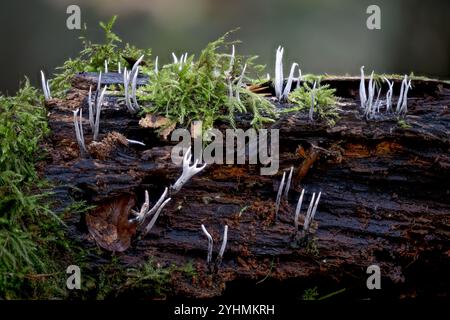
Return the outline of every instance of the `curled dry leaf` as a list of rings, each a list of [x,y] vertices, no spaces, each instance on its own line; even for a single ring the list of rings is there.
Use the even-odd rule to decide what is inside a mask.
[[[136,224],[129,222],[129,214],[135,203],[134,197],[130,195],[121,195],[99,205],[86,215],[86,221],[89,232],[100,247],[109,251],[118,252],[122,252],[129,248],[131,244],[131,238],[136,232]]]

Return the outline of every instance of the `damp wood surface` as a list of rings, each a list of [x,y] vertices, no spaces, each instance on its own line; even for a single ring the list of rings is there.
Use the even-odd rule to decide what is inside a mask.
[[[211,165],[190,180],[163,210],[151,232],[140,240],[134,237],[135,228],[127,224],[131,208],[138,209],[144,201],[144,191],[148,189],[152,203],[180,176],[182,169],[171,162],[170,153],[175,143],[161,138],[156,131],[139,125],[140,116],[129,114],[120,96],[108,96],[102,109],[99,140],[106,139],[99,155],[81,157],[75,137],[72,110],[83,108],[86,145],[92,137],[87,118],[88,113],[87,96],[90,85],[96,86],[97,76],[92,74],[79,74],[72,81],[73,87],[64,99],[54,99],[47,102],[51,134],[45,146],[49,153],[42,170],[44,176],[55,184],[54,195],[57,208],[62,208],[74,200],[84,200],[97,207],[84,215],[71,214],[66,219],[70,236],[89,247],[110,245],[124,267],[136,266],[152,258],[164,265],[193,263],[198,273],[196,282],[182,277],[172,280],[176,295],[203,298],[221,296],[229,286],[248,281],[255,283],[265,278],[276,279],[281,287],[290,281],[306,279],[334,284],[343,287],[365,287],[368,265],[380,265],[383,282],[403,296],[419,296],[423,290],[434,296],[441,296],[449,289],[450,245],[450,85],[437,81],[413,80],[404,124],[393,118],[366,121],[360,110],[358,98],[358,79],[350,77],[332,77],[323,80],[338,91],[340,119],[331,127],[324,122],[310,122],[307,111],[282,115],[270,128],[280,128],[280,169],[275,176],[263,176],[256,165]],[[294,211],[302,187],[306,189],[300,222],[313,192],[323,192],[315,218],[317,230],[307,246],[300,246],[295,242]],[[228,243],[221,266],[216,274],[208,274],[206,266],[207,240],[199,227],[205,225],[215,241],[213,257],[218,254],[224,225],[229,225]],[[294,173],[288,199],[283,199],[277,221],[274,221],[275,200],[282,173],[292,166]],[[121,83],[122,79],[113,73],[101,76],[107,84]],[[124,143],[111,132],[143,142],[145,146]],[[91,257],[93,264],[102,263],[103,257]],[[140,78],[138,84],[145,84],[146,78]],[[98,243],[101,236],[106,243]]]

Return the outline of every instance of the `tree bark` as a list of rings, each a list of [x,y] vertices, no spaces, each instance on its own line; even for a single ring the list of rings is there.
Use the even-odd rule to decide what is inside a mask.
[[[450,224],[450,135],[450,86],[443,82],[414,80],[408,103],[407,126],[399,124],[397,119],[385,117],[375,121],[366,121],[359,109],[358,92],[359,78],[327,78],[322,81],[337,89],[339,98],[340,118],[332,128],[323,122],[310,122],[306,111],[281,117],[271,128],[280,128],[280,170],[276,176],[261,176],[257,165],[208,165],[206,169],[192,178],[164,209],[151,232],[141,240],[135,234],[135,228],[127,223],[131,208],[136,209],[144,202],[144,190],[149,190],[153,204],[167,186],[174,183],[182,170],[170,160],[171,143],[160,138],[155,130],[139,127],[139,116],[129,114],[119,97],[109,96],[101,112],[100,141],[114,130],[127,138],[144,142],[146,147],[116,142],[102,155],[81,157],[75,137],[72,109],[83,108],[86,145],[92,137],[87,120],[88,111],[86,99],[89,85],[96,87],[96,75],[80,74],[73,79],[73,87],[64,100],[54,99],[48,102],[51,136],[47,144],[49,155],[44,171],[45,177],[56,184],[54,191],[58,206],[61,210],[74,199],[82,199],[97,207],[83,216],[71,215],[67,220],[71,236],[82,240],[86,246],[100,246],[117,252],[124,267],[135,266],[151,257],[164,264],[194,262],[198,275],[197,281],[180,277],[174,281],[175,292],[182,296],[209,297],[225,294],[250,294],[266,281],[278,289],[280,296],[287,295],[293,283],[320,284],[328,288],[352,288],[366,297],[367,267],[374,264],[380,266],[383,286],[393,296],[447,297],[449,282],[450,250],[449,246]],[[294,211],[302,187],[306,189],[301,216],[305,213],[313,192],[323,192],[314,221],[318,231],[305,242],[299,243],[294,224]],[[214,239],[214,258],[219,250],[224,226],[229,225],[228,244],[221,264],[215,273],[209,273],[206,266],[207,240],[199,227],[205,225]],[[274,222],[276,195],[283,171],[294,166],[294,176],[288,199],[283,199],[278,217]],[[107,83],[121,83],[121,78],[114,74],[105,74],[102,79]]]

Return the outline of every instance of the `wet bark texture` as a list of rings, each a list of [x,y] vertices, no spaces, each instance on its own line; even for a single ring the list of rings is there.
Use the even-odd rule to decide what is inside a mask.
[[[223,294],[226,287],[234,288],[242,294],[270,281],[280,290],[298,281],[314,285],[319,283],[331,287],[364,290],[367,278],[366,269],[371,264],[380,265],[383,286],[402,296],[443,296],[449,286],[450,182],[450,85],[436,81],[412,81],[405,126],[392,117],[366,121],[359,108],[358,94],[359,78],[329,78],[323,81],[337,89],[341,117],[333,128],[320,121],[309,122],[307,111],[283,116],[272,127],[280,129],[280,170],[276,176],[261,176],[257,166],[241,165],[208,165],[206,169],[192,178],[164,209],[151,232],[142,239],[136,238],[134,226],[128,223],[131,208],[138,209],[144,201],[144,189],[149,191],[152,204],[158,199],[166,186],[172,185],[183,171],[169,160],[172,143],[160,138],[155,130],[139,126],[139,116],[129,114],[120,98],[109,96],[101,112],[100,141],[114,130],[127,138],[144,142],[146,146],[129,145],[111,135],[97,154],[81,157],[75,137],[72,110],[83,107],[86,144],[90,143],[92,136],[88,123],[87,94],[90,85],[96,86],[96,74],[80,74],[73,79],[73,87],[64,100],[53,100],[48,102],[51,137],[48,143],[49,157],[44,176],[56,183],[55,198],[61,209],[75,199],[82,199],[97,207],[84,215],[73,214],[67,218],[71,236],[80,240],[87,246],[99,246],[115,251],[124,267],[135,266],[151,257],[163,264],[184,264],[193,261],[198,273],[196,280],[180,277],[174,281],[175,292],[181,296],[210,297]],[[318,230],[302,244],[295,240],[294,211],[302,187],[307,189],[301,213],[303,217],[313,192],[323,192],[315,218]],[[209,274],[206,266],[207,240],[199,227],[205,225],[214,239],[213,259],[219,251],[224,224],[229,226],[228,245],[222,262],[216,273]],[[294,165],[294,176],[288,199],[283,200],[277,221],[274,221],[275,200],[282,173]],[[121,83],[120,75],[107,74],[102,77],[106,83]],[[401,83],[396,82],[394,97]]]

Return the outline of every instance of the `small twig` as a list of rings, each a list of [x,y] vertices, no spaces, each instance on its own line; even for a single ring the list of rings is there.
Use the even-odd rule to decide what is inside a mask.
[[[262,279],[259,281],[255,283],[258,284],[259,284],[263,282],[271,275],[274,265],[274,258],[272,258],[271,265],[269,271],[266,276]]]
[[[336,295],[342,293],[346,291],[346,288],[344,288],[339,290],[326,295],[319,298],[316,300],[324,300]]]

